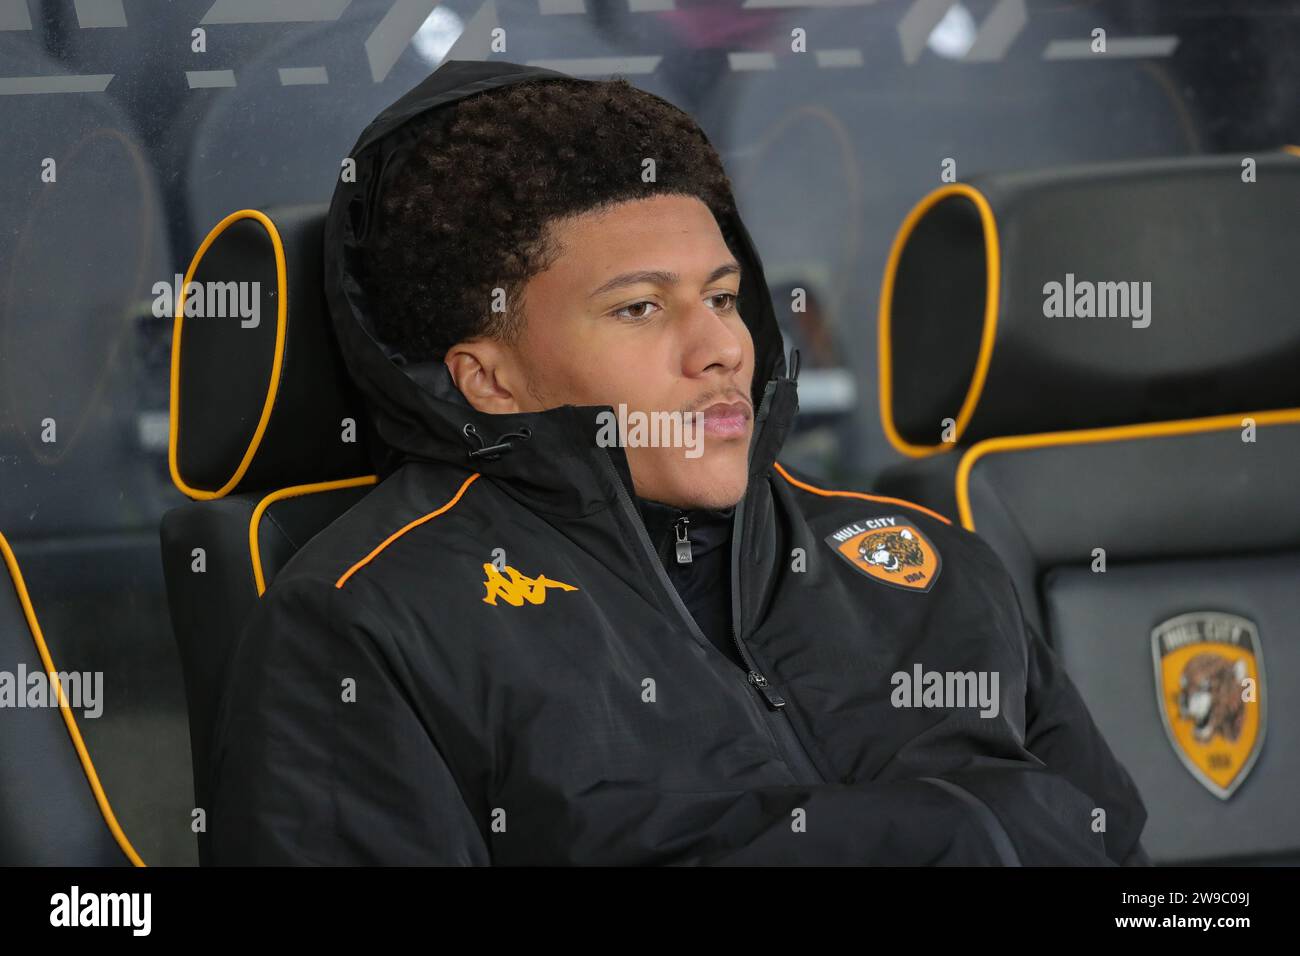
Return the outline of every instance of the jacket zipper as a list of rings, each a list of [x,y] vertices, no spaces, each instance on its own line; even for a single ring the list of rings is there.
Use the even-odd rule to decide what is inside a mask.
[[[760,712],[792,775],[800,783],[824,783],[825,779],[818,770],[792,728],[784,711],[785,701],[760,671],[740,638],[736,623],[740,616],[739,585],[740,539],[743,526],[744,498],[737,505],[733,521],[731,565],[732,599],[732,637],[747,671],[746,680],[764,700],[768,708]],[[650,560],[655,575],[688,629],[709,652],[720,653],[702,632],[671,581],[614,465],[611,453],[607,450],[602,459],[612,479],[620,506],[633,526],[644,553]],[[756,418],[761,429],[775,384],[768,383]],[[754,443],[756,447],[759,435],[754,435]]]
[[[688,534],[689,518],[683,515],[678,518],[675,524],[675,536],[676,560],[678,564],[688,564],[693,562],[693,558],[690,540]]]
[[[823,784],[825,779],[815,765],[794,730],[785,708],[786,702],[761,672],[740,636],[737,622],[741,620],[740,577],[739,573],[745,499],[737,504],[733,521],[731,566],[732,632],[733,640],[748,670],[747,680],[763,698],[768,707],[763,715],[772,731],[788,767],[798,783]],[[765,394],[763,404],[765,409],[769,396]]]

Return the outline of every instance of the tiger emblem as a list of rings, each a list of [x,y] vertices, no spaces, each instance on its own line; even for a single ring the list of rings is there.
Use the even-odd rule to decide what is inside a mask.
[[[1176,698],[1180,718],[1193,722],[1195,739],[1200,742],[1209,742],[1217,733],[1229,742],[1236,742],[1241,733],[1244,716],[1244,706],[1241,693],[1243,680],[1247,675],[1246,663],[1242,660],[1233,662],[1216,653],[1200,652],[1188,660],[1181,673]]]
[[[1229,799],[1254,767],[1261,749],[1265,728],[1265,704],[1260,636],[1253,620],[1217,609],[1181,613],[1156,625],[1152,631],[1152,651],[1161,722],[1175,752],[1194,778],[1220,799]]]
[[[925,555],[922,547],[909,529],[883,531],[866,535],[859,544],[858,552],[860,559],[889,573],[897,573],[906,568],[919,567],[925,563]]]

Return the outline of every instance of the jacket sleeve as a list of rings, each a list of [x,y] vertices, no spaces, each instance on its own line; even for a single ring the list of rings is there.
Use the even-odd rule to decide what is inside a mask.
[[[786,794],[760,793],[758,798],[779,804],[782,798],[797,799],[807,815],[807,834],[817,827],[821,846],[814,848],[811,840],[797,850],[790,838],[789,810],[779,826],[761,827],[756,838],[743,848],[718,854],[705,862],[750,863],[797,854],[792,862],[898,865],[1111,866],[1103,836],[1092,828],[1094,800],[1064,777],[1027,755],[978,755],[930,772],[854,784],[831,784]],[[918,765],[929,748],[961,750],[961,717],[949,722],[949,740],[917,740],[912,746]]]
[[[485,864],[490,862],[486,841],[433,737],[414,711],[395,676],[397,655],[381,622],[329,582],[298,579],[268,590],[247,622],[232,658],[214,732],[209,832],[212,862],[220,864]]]
[[[734,865],[776,861],[780,862],[885,865],[1033,865],[1108,865],[1099,843],[1081,822],[1073,826],[1068,819],[1069,810],[1080,806],[1079,795],[1051,774],[1030,767],[1009,765],[976,767],[929,777],[855,785],[829,785],[797,796],[807,815],[807,833],[818,832],[818,844],[796,847],[787,818],[780,827],[767,827],[744,847],[714,854],[704,862]]]
[[[1082,697],[1054,652],[1026,621],[1029,638],[1026,748],[1043,762],[1093,798],[1106,815],[1104,836],[1108,856],[1124,865],[1150,865],[1150,861],[1139,840],[1147,815],[1142,798],[1130,775],[1113,754],[1091,716]]]
[[[666,791],[651,787],[605,786],[583,796],[587,813],[637,821],[618,846],[598,845],[564,848],[578,858],[606,864],[653,863],[676,865],[818,865],[1111,866],[1100,835],[1089,828],[1091,800],[1059,776],[1030,761],[992,759],[941,774],[905,779],[703,792]]]
[[[727,813],[747,812],[760,821],[747,845],[704,852],[700,860],[709,863],[802,862],[917,864],[1106,865],[1150,863],[1138,840],[1147,815],[1136,786],[1107,746],[1080,695],[1053,652],[1026,620],[1009,575],[1003,576],[1004,599],[996,602],[1017,653],[1006,661],[1013,673],[1003,673],[1007,726],[955,711],[903,746],[872,781],[861,784],[828,784],[820,788],[762,791],[736,798]],[[793,837],[789,817],[802,811],[807,830]],[[816,826],[821,846],[810,838]]]
[[[1007,647],[996,658],[1003,665],[1000,715],[990,720],[965,708],[951,708],[937,714],[868,779],[719,791],[668,791],[652,786],[608,783],[584,794],[584,811],[594,818],[635,820],[617,847],[600,844],[562,848],[578,858],[599,862],[653,862],[718,865],[962,865],[1113,866],[1128,844],[1132,817],[1104,832],[1097,825],[1098,802],[1113,790],[1098,791],[1088,773],[1099,768],[1122,794],[1127,777],[1114,764],[1078,762],[1068,775],[1027,749],[1024,730],[1031,705],[1038,705],[1034,727],[1041,735],[1057,718],[1066,723],[1064,741],[1097,747],[1099,740],[1083,709],[1073,710],[1058,673],[1044,674],[1041,662],[1033,665],[1026,631],[1008,592],[995,606],[1006,628]]]

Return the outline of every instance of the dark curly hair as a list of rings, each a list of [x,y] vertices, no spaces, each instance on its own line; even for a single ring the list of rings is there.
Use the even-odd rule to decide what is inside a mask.
[[[364,254],[377,334],[412,362],[442,359],[453,344],[481,335],[511,340],[520,332],[524,286],[531,277],[549,268],[561,253],[546,228],[550,221],[653,195],[680,194],[698,198],[712,210],[734,255],[737,246],[725,223],[735,207],[731,186],[717,154],[696,122],[680,109],[618,76],[605,82],[543,77],[469,96],[426,120],[404,162],[383,184],[377,227]],[[656,182],[642,182],[643,159],[654,159]],[[492,311],[492,289],[505,290],[505,311]]]

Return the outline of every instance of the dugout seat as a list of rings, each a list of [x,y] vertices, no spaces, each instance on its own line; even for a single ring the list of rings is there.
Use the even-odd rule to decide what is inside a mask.
[[[1112,749],[1137,782],[1150,813],[1142,841],[1155,864],[1300,862],[1300,817],[1293,809],[1300,773],[1300,327],[1300,158],[1286,150],[994,174],[942,187],[923,199],[903,221],[885,269],[879,312],[880,405],[884,432],[906,460],[879,475],[875,488],[957,516],[1000,554],[1016,582],[1028,619],[1061,657]],[[1135,295],[1145,293],[1148,312],[1140,316]]]
[[[229,658],[250,611],[279,571],[308,540],[361,499],[378,480],[370,455],[377,445],[369,419],[345,369],[328,316],[322,283],[322,238],[326,204],[235,211],[211,229],[187,269],[175,322],[172,347],[169,465],[174,485],[192,500],[166,513],[160,527],[164,575],[174,633],[179,647],[189,715],[196,808],[207,807],[211,735]],[[239,294],[255,294],[258,309],[235,309]],[[198,833],[200,864],[209,862],[206,831]]]
[[[46,701],[57,699],[57,706],[47,706],[31,696],[30,675],[61,673],[49,650],[14,552],[5,536],[0,533],[0,553],[6,585],[0,588],[0,670],[6,670],[3,717],[0,721],[0,864],[7,866],[101,866],[145,865],[118,823],[79,730],[75,714],[76,706],[88,701],[67,700],[59,683],[49,680],[37,692]],[[25,706],[17,706],[20,694]]]

